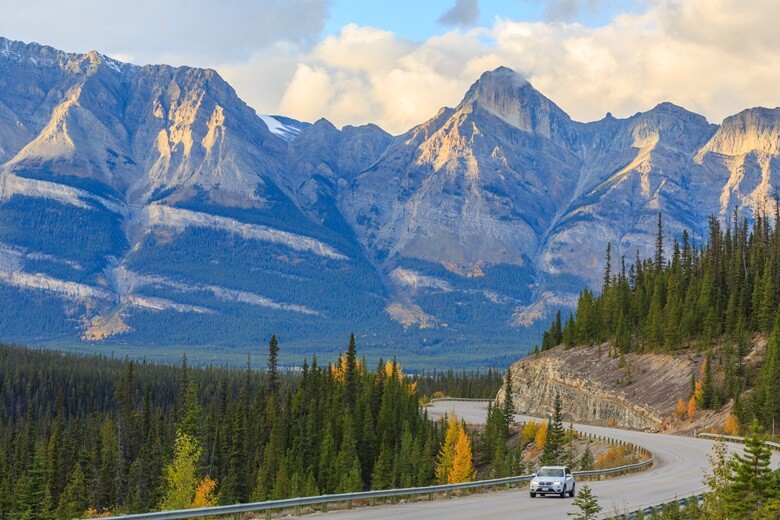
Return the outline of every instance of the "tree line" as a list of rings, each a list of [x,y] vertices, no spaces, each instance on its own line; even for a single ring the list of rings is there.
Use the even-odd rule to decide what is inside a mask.
[[[473,436],[453,417],[434,423],[420,405],[416,383],[404,375],[397,361],[381,361],[374,370],[357,358],[354,336],[337,362],[322,367],[315,357],[295,372],[278,370],[279,345],[275,337],[270,340],[265,371],[209,367],[190,367],[184,357],[179,367],[97,357],[81,357],[0,345],[0,519],[57,519],[171,509],[375,489],[418,486],[476,478],[471,443]]]

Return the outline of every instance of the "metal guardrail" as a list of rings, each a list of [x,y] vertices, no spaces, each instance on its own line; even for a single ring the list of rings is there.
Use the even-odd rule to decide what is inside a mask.
[[[721,439],[726,440],[732,442],[742,443],[746,442],[744,437],[718,434],[703,433],[699,433],[697,437],[701,437],[715,439]],[[780,443],[777,443],[769,441],[765,441],[765,444],[771,447],[772,449],[780,451]]]
[[[494,402],[494,399],[478,398],[465,398],[445,397],[440,398],[434,398],[429,400],[428,403],[432,403],[442,401],[448,401],[469,402]]]
[[[676,504],[678,507],[682,508],[686,507],[691,500],[696,500],[698,506],[701,506],[704,500],[704,494],[700,494],[684,498],[676,498],[672,500],[663,502],[663,503],[638,509],[627,513],[619,514],[616,516],[606,516],[607,520],[635,520],[641,511],[643,517],[647,518],[649,516],[658,513],[662,513],[665,507]]]
[[[189,518],[199,518],[211,516],[238,515],[242,513],[289,509],[294,509],[298,515],[302,506],[321,505],[342,502],[350,504],[356,500],[367,500],[372,501],[378,498],[389,498],[420,495],[428,495],[431,500],[436,493],[445,493],[449,494],[453,491],[515,484],[531,480],[534,474],[455,484],[449,484],[410,488],[391,489],[276,500],[252,503],[179,510],[165,511],[108,517],[103,520],[175,520]],[[637,463],[610,469],[573,472],[575,477],[584,478],[628,473],[642,470],[654,463],[652,455],[650,459]]]
[[[611,517],[606,517],[612,520],[634,520],[640,511],[646,516],[652,514],[662,511],[664,507],[670,504],[676,503],[681,507],[685,507],[690,499],[695,499],[700,506],[704,500],[704,494],[698,494],[688,498],[676,499],[670,501],[666,501],[660,504],[646,507],[642,509],[638,509],[625,514]],[[723,440],[745,444],[745,437],[735,436],[722,434],[702,433],[697,433],[697,437],[719,440]],[[780,451],[780,443],[765,441],[765,444],[776,450]]]

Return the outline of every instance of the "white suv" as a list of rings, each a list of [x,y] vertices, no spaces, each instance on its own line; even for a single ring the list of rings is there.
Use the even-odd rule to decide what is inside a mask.
[[[564,466],[542,466],[536,473],[530,482],[530,497],[533,498],[538,494],[542,495],[551,494],[557,494],[561,497],[565,497],[567,493],[572,497],[575,495],[575,482],[574,477],[570,469]]]

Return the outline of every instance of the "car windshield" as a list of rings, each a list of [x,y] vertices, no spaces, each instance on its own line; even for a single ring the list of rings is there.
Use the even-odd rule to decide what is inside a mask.
[[[560,477],[564,475],[564,470],[557,468],[543,468],[538,471],[537,476],[542,477]]]

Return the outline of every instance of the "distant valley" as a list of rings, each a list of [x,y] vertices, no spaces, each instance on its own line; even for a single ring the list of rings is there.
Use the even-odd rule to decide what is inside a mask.
[[[613,268],[653,254],[658,213],[662,212],[668,245],[687,228],[697,243],[706,235],[709,215],[727,221],[735,211],[745,217],[758,207],[773,208],[780,180],[780,108],[751,108],[715,124],[669,102],[622,120],[610,116],[591,123],[576,122],[514,71],[504,67],[481,75],[457,107],[447,108],[398,137],[374,125],[338,129],[324,119],[309,125],[286,117],[257,115],[214,70],[124,64],[95,52],[76,54],[0,38],[0,339],[28,344],[177,357],[183,349],[230,353],[240,357],[279,336],[290,363],[316,352],[328,356],[344,350],[349,332],[355,332],[362,351],[372,357],[401,355],[409,368],[434,357],[443,366],[505,366],[535,345],[556,309],[572,309],[581,287],[600,288],[607,242],[612,244]]]

